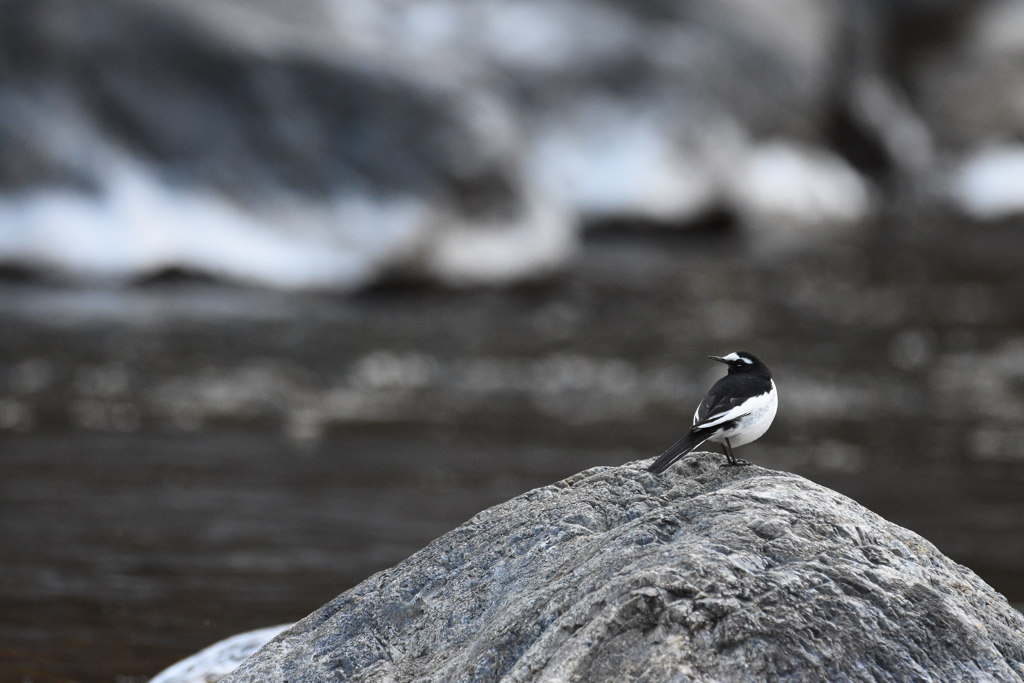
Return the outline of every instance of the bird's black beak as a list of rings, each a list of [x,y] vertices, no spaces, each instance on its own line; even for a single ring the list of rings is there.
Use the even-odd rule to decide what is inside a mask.
[[[728,364],[730,362],[721,357],[712,356],[708,356],[708,358],[722,363]]]

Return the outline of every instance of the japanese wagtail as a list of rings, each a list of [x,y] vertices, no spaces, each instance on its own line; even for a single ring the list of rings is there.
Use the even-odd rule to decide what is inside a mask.
[[[690,432],[664,452],[649,468],[650,472],[661,473],[680,458],[708,440],[723,444],[728,465],[749,465],[748,461],[735,459],[731,449],[754,441],[765,433],[775,417],[778,405],[776,388],[770,371],[761,360],[748,352],[735,352],[722,357],[708,356],[728,366],[728,374],[713,385],[696,410]]]

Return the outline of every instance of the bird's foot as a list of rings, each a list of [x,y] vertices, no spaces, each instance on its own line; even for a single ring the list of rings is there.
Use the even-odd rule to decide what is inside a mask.
[[[725,466],[750,466],[754,464],[749,461],[742,459],[734,459],[730,461],[728,459]]]

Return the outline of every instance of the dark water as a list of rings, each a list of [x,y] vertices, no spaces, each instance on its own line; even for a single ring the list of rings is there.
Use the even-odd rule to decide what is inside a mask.
[[[122,290],[78,291],[37,282],[10,281],[0,287],[0,464],[0,681],[141,681],[174,661],[232,633],[298,619],[378,569],[392,565],[485,507],[585,468],[656,455],[680,434],[700,397],[721,370],[703,357],[739,349],[757,352],[773,367],[782,399],[775,426],[742,454],[761,465],[793,470],[851,496],[889,519],[913,529],[974,570],[1014,602],[1024,602],[1024,244],[1015,225],[961,226],[942,216],[895,217],[865,233],[794,251],[751,239],[721,225],[675,237],[617,225],[591,233],[571,270],[555,279],[507,291],[444,291],[407,283],[347,297],[283,294],[170,278]]]

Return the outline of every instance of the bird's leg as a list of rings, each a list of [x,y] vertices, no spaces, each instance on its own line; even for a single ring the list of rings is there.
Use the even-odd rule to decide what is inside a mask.
[[[735,461],[732,451],[731,446],[728,439],[724,439],[722,442],[723,453],[727,456],[727,465],[733,465]]]
[[[749,465],[752,464],[748,461],[735,458],[732,449],[731,444],[728,438],[723,439],[723,449],[725,452],[727,459],[727,466],[734,466]]]

